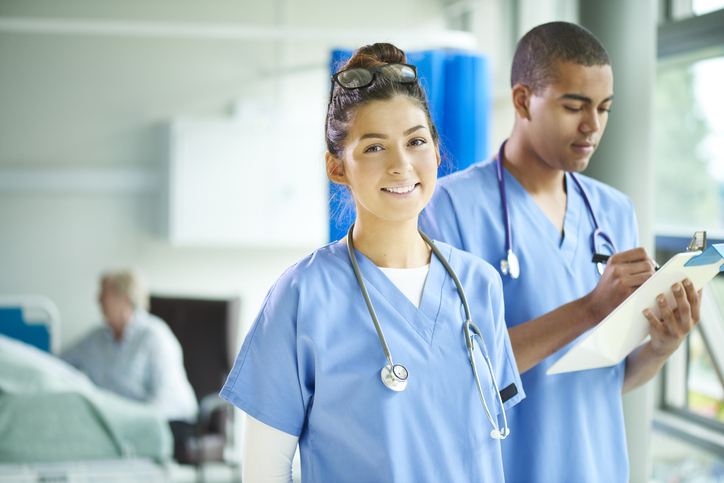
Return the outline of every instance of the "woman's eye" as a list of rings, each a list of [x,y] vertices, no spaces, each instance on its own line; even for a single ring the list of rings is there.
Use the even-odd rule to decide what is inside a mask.
[[[364,153],[368,153],[377,152],[381,150],[382,148],[381,146],[377,145],[367,147],[364,151]]]
[[[603,107],[599,108],[599,111],[607,113],[610,113],[611,108],[610,106],[608,107]]]
[[[426,144],[427,142],[425,139],[421,138],[414,138],[416,139],[411,140],[409,144],[413,146],[418,146]]]
[[[566,110],[570,111],[571,112],[578,112],[582,111],[582,108],[576,108],[568,106],[564,106]]]

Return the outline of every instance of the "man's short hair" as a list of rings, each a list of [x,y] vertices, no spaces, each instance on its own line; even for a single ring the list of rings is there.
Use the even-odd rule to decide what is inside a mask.
[[[139,309],[147,310],[149,305],[149,297],[144,280],[138,272],[132,269],[122,269],[118,270],[110,271],[104,273],[101,278],[101,284],[109,283],[116,294],[127,298],[134,309]]]
[[[557,66],[559,62],[571,62],[586,66],[595,66],[610,65],[610,59],[605,49],[598,39],[590,32],[584,28],[575,24],[560,21],[543,24],[533,28],[519,41],[513,60],[511,75],[511,87],[520,84],[525,85],[535,93],[539,92],[555,82],[557,74]]]

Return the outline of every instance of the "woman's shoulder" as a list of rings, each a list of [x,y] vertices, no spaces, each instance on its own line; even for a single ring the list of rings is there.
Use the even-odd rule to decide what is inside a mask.
[[[321,276],[331,276],[338,270],[342,270],[349,265],[346,244],[339,241],[335,241],[324,246],[314,250],[311,254],[301,259],[286,269],[277,281],[287,284],[302,283],[306,283]]]
[[[278,277],[269,290],[267,299],[277,300],[293,298],[298,299],[301,293],[309,295],[317,292],[321,292],[323,287],[335,287],[343,278],[346,272],[351,272],[347,253],[346,244],[336,241],[315,250],[289,267]]]
[[[475,255],[463,250],[457,248],[440,241],[435,241],[436,245],[446,257],[456,271],[460,271],[460,273],[473,272],[478,272],[483,276],[492,280],[500,279],[500,275],[497,271],[491,264]]]

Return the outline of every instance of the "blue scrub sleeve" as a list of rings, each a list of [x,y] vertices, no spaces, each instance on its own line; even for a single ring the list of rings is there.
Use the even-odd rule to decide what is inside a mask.
[[[312,371],[300,370],[296,332],[299,297],[298,287],[289,280],[289,269],[271,289],[257,317],[249,331],[220,395],[255,419],[294,436],[301,434],[309,402],[313,393],[313,376],[307,377]]]

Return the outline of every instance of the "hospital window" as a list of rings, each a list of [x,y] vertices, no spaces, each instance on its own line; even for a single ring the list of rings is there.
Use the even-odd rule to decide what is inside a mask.
[[[668,362],[664,373],[663,396],[663,408],[674,413],[685,417],[691,421],[700,423],[711,429],[724,433],[724,353],[722,349],[724,345],[724,277],[718,275],[705,288],[705,296],[702,300],[702,320]]]
[[[694,231],[705,229],[711,234],[724,229],[724,117],[723,112],[724,92],[721,88],[721,81],[724,77],[724,55],[701,58],[719,52],[708,51],[660,61],[658,66],[655,97],[655,125],[654,129],[655,145],[655,228],[657,233],[685,235],[691,236]]]
[[[664,3],[668,5],[669,15],[672,20],[680,20],[694,16],[699,16],[719,10],[724,9],[724,0],[672,0]]]
[[[724,91],[720,87],[724,69],[724,0],[662,0],[664,14],[659,26],[658,45],[659,56],[655,94],[654,136],[655,146],[654,162],[655,198],[654,228],[656,233],[656,260],[662,263],[685,248],[694,231],[707,229],[710,244],[724,242],[724,102]],[[702,320],[662,370],[659,405],[655,413],[652,437],[653,465],[652,482],[703,482],[724,481],[724,274],[719,274],[705,288],[702,303]]]

